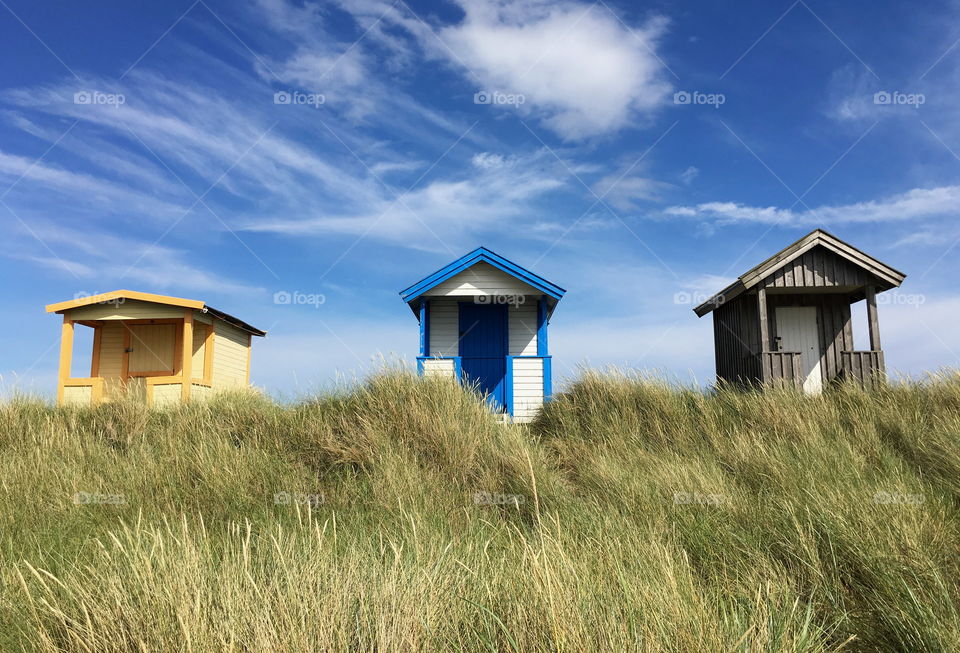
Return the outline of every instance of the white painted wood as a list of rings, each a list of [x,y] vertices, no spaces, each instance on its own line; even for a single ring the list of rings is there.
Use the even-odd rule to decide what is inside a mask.
[[[514,277],[485,262],[481,261],[431,289],[423,295],[428,296],[463,296],[486,295],[536,295],[541,294],[538,290]]]
[[[793,306],[789,307],[776,307],[777,334],[781,339],[781,345],[784,351],[800,352],[803,370],[803,391],[808,394],[819,394],[822,390],[821,360],[817,321],[817,309],[813,306]]]
[[[519,296],[514,303],[508,306],[509,342],[509,355],[537,356],[537,297]]]
[[[543,404],[543,360],[538,358],[530,358],[528,359],[513,359],[513,413],[514,421],[520,423],[532,421]]]
[[[431,376],[453,378],[455,373],[455,367],[453,359],[425,359],[423,362],[423,374],[426,378]]]
[[[434,298],[430,299],[429,337],[429,355],[434,356],[457,356],[459,352],[459,307],[457,299]]]

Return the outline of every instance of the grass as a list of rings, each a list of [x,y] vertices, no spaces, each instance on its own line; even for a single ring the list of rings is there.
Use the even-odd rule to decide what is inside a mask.
[[[528,426],[499,426],[477,397],[447,382],[387,371],[359,386],[285,406],[249,392],[164,411],[131,404],[59,409],[28,398],[0,404],[0,649],[14,651],[310,651],[317,650],[412,651],[960,651],[960,376],[948,372],[924,382],[894,385],[870,394],[846,386],[812,399],[787,391],[748,393],[680,388],[630,375],[586,373]]]

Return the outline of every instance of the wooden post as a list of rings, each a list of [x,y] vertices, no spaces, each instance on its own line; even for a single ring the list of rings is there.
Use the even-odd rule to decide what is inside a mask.
[[[193,340],[193,313],[192,309],[187,309],[184,315],[182,346],[182,357],[181,374],[182,378],[181,393],[181,399],[184,403],[189,399],[191,386],[192,372]]]
[[[876,287],[869,284],[866,288],[866,294],[867,312],[869,333],[870,349],[873,351],[880,351],[881,347],[876,297]]]
[[[212,322],[207,328],[204,349],[204,358],[203,381],[212,387],[215,329],[214,324]],[[246,378],[247,383],[249,383],[250,357],[250,348],[248,343]]]
[[[429,356],[429,339],[427,327],[428,314],[427,305],[427,300],[421,297],[419,306],[420,338],[420,356]]]
[[[74,328],[74,322],[64,314],[62,327],[58,379],[57,398],[58,404],[62,404],[64,400],[65,383],[71,377],[71,368],[73,348]]]
[[[761,349],[761,354],[770,351],[771,347],[769,335],[769,326],[767,308],[766,293],[765,288],[761,287],[758,290],[758,303],[760,327]]]

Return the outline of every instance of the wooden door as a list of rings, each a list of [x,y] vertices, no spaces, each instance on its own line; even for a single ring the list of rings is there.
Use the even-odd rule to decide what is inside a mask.
[[[777,334],[781,340],[782,351],[801,352],[803,391],[809,394],[819,394],[822,390],[821,356],[817,318],[817,308],[813,306],[790,306],[776,308],[776,320]]]
[[[503,410],[505,406],[505,386],[507,343],[507,306],[503,304],[477,304],[470,302],[461,302],[459,309],[459,351],[461,358],[462,373],[468,383],[476,384],[481,392],[488,396],[488,400],[495,410]]]
[[[128,375],[133,377],[140,376],[156,376],[171,375],[175,374],[176,338],[178,324],[143,324],[129,326],[130,332],[130,350],[128,354]]]

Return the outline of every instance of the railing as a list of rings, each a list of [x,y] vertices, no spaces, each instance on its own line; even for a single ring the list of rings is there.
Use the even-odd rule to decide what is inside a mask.
[[[423,376],[447,376],[458,379],[462,378],[462,357],[458,356],[417,356],[417,363],[418,373]]]
[[[879,350],[871,351],[847,351],[841,352],[841,370],[844,379],[850,380],[867,389],[874,389],[885,383],[885,368],[883,352]]]
[[[777,351],[775,352],[761,352],[762,379],[766,383],[781,384],[799,388],[803,386],[801,352]]]
[[[69,378],[64,381],[63,386],[63,399],[64,403],[75,404],[93,404],[99,402],[103,397],[103,386],[104,382],[103,378],[97,377],[89,377],[85,378]]]

